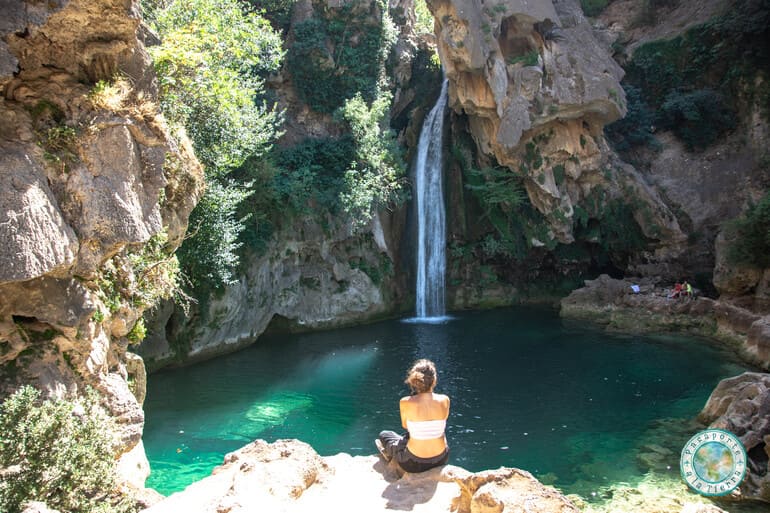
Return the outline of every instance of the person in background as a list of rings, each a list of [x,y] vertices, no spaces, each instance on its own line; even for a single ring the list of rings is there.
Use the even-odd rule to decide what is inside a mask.
[[[669,296],[669,298],[678,298],[681,296],[682,292],[682,283],[678,282],[677,282],[674,287],[673,291],[672,292]]]
[[[393,458],[404,471],[412,473],[422,472],[448,463],[449,449],[445,435],[446,422],[450,408],[450,400],[448,396],[433,392],[437,382],[437,371],[434,363],[426,359],[420,359],[415,362],[408,371],[405,382],[411,389],[412,395],[401,398],[399,405],[402,427],[408,431],[402,436],[393,431],[382,431],[375,443],[380,453],[387,462]]]
[[[689,282],[685,281],[683,284],[683,289],[685,296],[689,298],[693,298],[693,290],[692,286]]]

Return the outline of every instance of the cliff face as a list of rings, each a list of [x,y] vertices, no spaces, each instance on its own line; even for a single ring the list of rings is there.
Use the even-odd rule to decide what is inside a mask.
[[[713,292],[727,298],[740,298],[743,304],[766,312],[768,307],[767,270],[743,266],[728,261],[726,254],[732,242],[724,229],[725,222],[741,214],[750,203],[759,201],[767,190],[767,142],[770,138],[770,126],[767,115],[766,66],[758,65],[767,53],[767,11],[764,2],[718,0],[665,2],[654,8],[630,1],[615,0],[594,21],[597,32],[613,44],[616,58],[630,71],[630,85],[640,88],[643,102],[654,101],[654,95],[666,96],[669,106],[677,101],[676,91],[712,93],[712,105],[723,102],[734,117],[717,137],[707,143],[681,139],[681,127],[697,132],[698,128],[720,130],[719,121],[709,118],[707,109],[697,107],[690,115],[694,121],[680,120],[682,126],[647,126],[656,144],[635,146],[627,155],[646,181],[663,197],[688,237],[685,248],[676,265],[661,274],[672,280],[686,276],[706,276],[713,279]],[[645,82],[673,69],[673,74],[657,91]],[[705,33],[725,43],[716,48],[713,59],[701,57],[717,45],[713,42],[699,44]],[[675,54],[680,63],[672,69],[670,60]],[[637,100],[636,109],[645,108]]]
[[[522,179],[530,202],[547,219],[550,230],[547,238],[563,243],[573,243],[575,207],[583,205],[597,188],[605,191],[603,200],[633,195],[647,206],[636,210],[640,222],[642,209],[650,219],[639,223],[647,236],[674,250],[683,237],[676,219],[655,193],[645,185],[633,168],[622,163],[609,150],[602,133],[602,127],[626,115],[626,98],[620,82],[624,72],[612,58],[607,45],[595,36],[577,1],[553,2],[504,1],[483,6],[445,0],[428,2],[436,19],[438,46],[450,85],[450,105],[454,111],[467,116],[469,129],[480,155],[490,157]]]
[[[374,221],[372,232],[356,233],[349,222],[341,224],[333,219],[326,219],[332,227],[321,225],[318,221],[307,218],[292,224],[288,229],[275,235],[262,255],[246,255],[243,264],[244,271],[237,283],[227,287],[220,296],[210,298],[194,316],[187,318],[169,304],[154,317],[147,337],[137,349],[151,369],[171,363],[190,362],[230,352],[253,343],[275,319],[281,319],[279,327],[283,329],[313,329],[336,327],[364,321],[383,315],[393,306],[393,264],[378,216]]]
[[[405,227],[405,208],[381,209],[370,221],[362,224],[340,210],[330,211],[312,204],[301,214],[286,212],[261,250],[242,250],[239,281],[201,300],[188,316],[168,303],[151,317],[148,336],[137,350],[152,368],[190,362],[230,352],[254,343],[274,320],[273,326],[291,330],[328,328],[364,322],[410,308],[402,266],[402,237]],[[384,33],[375,41],[382,46],[390,27],[381,2],[370,0],[343,2],[327,0],[303,0],[296,3],[286,37],[287,56],[282,70],[267,81],[284,116],[283,134],[276,143],[277,153],[311,142],[342,146],[341,138],[351,137],[349,128],[329,111],[344,104],[346,90],[329,90],[327,95],[315,94],[332,83],[338,87],[349,86],[349,81],[333,82],[338,75],[355,75],[364,95],[380,87],[394,94],[388,121],[399,125],[400,141],[413,144],[424,109],[425,94],[416,84],[425,78],[412,69],[417,56],[427,48],[413,31],[413,3],[409,0],[390,5],[390,15],[400,22],[393,49],[372,77],[362,72],[376,57],[380,47],[367,39],[367,33]],[[291,52],[292,45],[313,48],[297,58]],[[350,56],[356,49],[368,45],[368,52],[358,58]],[[335,31],[347,25],[353,27],[336,40]],[[317,74],[315,83],[298,73]],[[303,34],[311,29],[318,31],[311,38]],[[332,177],[336,170],[320,170]]]
[[[154,74],[142,42],[137,2],[106,0],[63,0],[55,2],[4,2],[0,32],[0,241],[0,396],[4,396],[21,383],[32,383],[51,395],[81,394],[87,385],[96,388],[119,427],[119,453],[126,453],[139,445],[143,426],[144,368],[141,360],[127,352],[133,328],[147,304],[135,299],[152,288],[166,285],[154,273],[171,262],[171,255],[184,236],[188,216],[202,189],[202,173],[186,139],[173,136],[155,106]],[[158,246],[152,255],[143,246],[152,239]]]

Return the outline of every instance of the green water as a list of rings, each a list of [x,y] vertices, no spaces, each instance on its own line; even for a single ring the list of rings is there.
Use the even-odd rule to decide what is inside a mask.
[[[408,391],[402,382],[406,368],[415,358],[428,357],[436,362],[440,373],[437,390],[449,395],[453,403],[447,430],[451,451],[450,463],[475,471],[507,465],[523,468],[568,493],[587,495],[609,484],[639,482],[647,469],[639,465],[637,452],[644,443],[665,444],[660,432],[677,431],[683,445],[690,433],[684,422],[672,421],[662,431],[659,419],[694,417],[720,379],[746,371],[726,353],[703,340],[679,336],[650,337],[611,335],[578,323],[563,322],[552,309],[516,308],[462,313],[444,324],[427,325],[388,321],[361,327],[309,334],[265,337],[244,351],[190,367],[156,373],[149,377],[144,440],[152,470],[148,485],[167,495],[209,474],[226,454],[255,439],[298,438],[311,444],[322,456],[345,452],[353,454],[375,454],[373,441],[380,429],[399,429],[398,399]],[[673,474],[678,474],[678,453],[661,462]]]

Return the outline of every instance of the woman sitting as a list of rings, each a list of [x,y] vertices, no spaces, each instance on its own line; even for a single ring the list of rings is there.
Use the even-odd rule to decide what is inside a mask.
[[[375,442],[383,457],[388,461],[394,459],[403,470],[412,473],[422,472],[444,464],[448,461],[449,451],[445,435],[445,429],[450,407],[450,400],[446,395],[434,393],[437,377],[436,367],[430,360],[422,359],[415,362],[408,372],[405,382],[412,389],[412,395],[402,398],[399,405],[402,426],[408,431],[402,436],[392,431],[382,431]]]

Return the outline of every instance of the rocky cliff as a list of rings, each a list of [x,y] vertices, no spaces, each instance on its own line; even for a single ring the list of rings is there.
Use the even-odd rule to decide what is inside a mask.
[[[265,252],[260,255],[247,254],[243,265],[244,271],[237,283],[226,287],[222,294],[211,298],[189,318],[168,303],[153,316],[148,335],[137,349],[151,369],[171,363],[186,363],[233,351],[253,343],[272,322],[280,329],[298,330],[331,328],[369,320],[384,315],[395,307],[393,303],[394,291],[387,285],[393,278],[392,250],[383,236],[379,218],[375,217],[371,232],[357,233],[350,222],[342,222],[329,218],[326,229],[313,218],[305,218],[272,238]]]
[[[148,320],[148,336],[138,350],[151,368],[185,363],[226,353],[254,343],[270,324],[284,330],[322,329],[364,322],[411,309],[403,267],[407,258],[403,252],[406,211],[403,205],[381,209],[363,224],[337,208],[330,210],[312,200],[300,214],[287,212],[275,215],[275,230],[260,248],[242,250],[239,281],[201,299],[190,315],[168,303]],[[388,11],[382,2],[371,0],[343,2],[327,0],[305,0],[295,3],[286,33],[287,58],[280,72],[268,78],[268,84],[277,101],[276,107],[284,113],[283,134],[276,143],[276,153],[315,144],[338,149],[350,143],[350,129],[332,113],[357,92],[371,102],[374,92],[387,91],[394,96],[383,129],[395,124],[401,142],[412,145],[429,95],[420,87],[435,74],[417,67],[418,57],[424,60],[429,44],[413,32],[413,1],[392,2]],[[316,155],[314,167],[349,165]],[[391,51],[385,55],[376,54],[389,47],[389,37],[395,38]],[[321,169],[333,180],[337,170]],[[350,30],[335,32],[339,26],[350,26]],[[349,82],[338,78],[343,75],[353,76]]]
[[[507,168],[512,175],[522,178],[529,201],[547,219],[549,230],[541,244],[553,241],[568,243],[574,242],[575,208],[586,204],[592,195],[599,191],[603,202],[620,197],[640,201],[635,214],[644,234],[675,251],[683,236],[676,220],[668,208],[632,167],[621,162],[607,146],[602,131],[604,126],[624,116],[626,112],[626,98],[620,83],[624,71],[612,58],[608,45],[596,36],[577,1],[549,2],[501,1],[475,5],[451,1],[431,1],[430,5],[436,19],[438,47],[450,84],[450,104],[453,110],[467,117],[468,129],[480,154]]]
[[[714,390],[699,416],[699,420],[713,428],[728,430],[738,436],[747,451],[747,474],[740,488],[742,498],[761,500],[770,503],[770,445],[770,374],[748,373],[723,380]]]
[[[136,322],[153,300],[169,293],[175,261],[171,255],[183,238],[189,214],[202,188],[202,173],[185,137],[172,134],[156,107],[154,74],[142,41],[144,37],[136,2],[105,0],[64,0],[52,2],[3,2],[0,28],[0,240],[0,397],[24,383],[32,383],[50,395],[81,394],[89,385],[98,391],[119,429],[118,454],[134,453],[136,463],[124,467],[140,487],[148,470],[141,443],[145,370],[141,359],[129,353],[129,342],[137,336]]]

